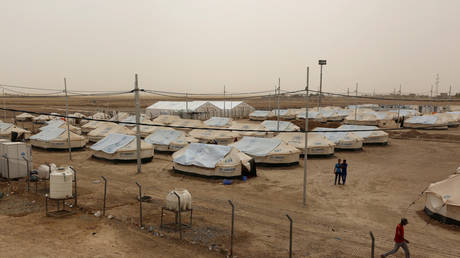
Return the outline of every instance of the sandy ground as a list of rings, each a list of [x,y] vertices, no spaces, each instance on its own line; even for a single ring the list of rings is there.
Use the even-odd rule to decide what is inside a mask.
[[[443,179],[453,172],[460,164],[460,143],[456,141],[437,141],[433,139],[413,138],[408,139],[392,139],[388,146],[365,146],[363,151],[339,152],[332,158],[312,158],[308,160],[307,207],[302,206],[303,160],[300,165],[286,168],[272,167],[258,167],[258,177],[244,182],[235,180],[233,185],[223,185],[221,180],[173,174],[170,155],[157,154],[152,162],[143,165],[141,174],[136,174],[136,165],[132,163],[114,163],[92,158],[89,150],[73,152],[73,162],[68,162],[68,154],[64,152],[53,152],[33,149],[34,166],[47,162],[53,162],[59,165],[71,164],[78,172],[79,209],[72,208],[77,214],[62,218],[44,217],[43,196],[35,194],[33,186],[31,193],[24,192],[25,186],[24,180],[12,182],[9,190],[15,193],[0,200],[0,257],[223,257],[230,245],[229,237],[231,208],[226,200],[232,199],[236,208],[234,254],[239,257],[287,257],[289,245],[289,223],[285,215],[289,214],[294,219],[293,234],[293,247],[294,257],[370,257],[370,243],[369,230],[376,236],[376,255],[392,248],[395,227],[402,215],[406,216],[410,223],[406,228],[406,237],[411,240],[410,249],[414,257],[460,257],[460,228],[441,224],[431,220],[423,212],[424,198],[419,195],[430,183]],[[160,210],[167,192],[175,188],[186,188],[193,194],[193,227],[184,230],[184,240],[180,241],[178,233],[170,229],[160,230]],[[337,158],[347,159],[349,164],[348,181],[346,186],[334,186],[332,169]],[[138,191],[135,181],[142,183],[144,195],[152,196],[152,201],[144,204],[144,230],[139,229],[139,207],[136,198]],[[98,218],[91,214],[102,209],[103,191],[102,174],[108,178],[107,214],[114,215],[114,219]],[[458,134],[460,128],[436,132],[436,134]],[[6,192],[8,187],[6,182],[0,182],[0,191]],[[165,214],[165,222],[172,223],[172,214]],[[39,185],[39,193],[44,191],[43,185]],[[401,251],[396,257],[404,257]]]

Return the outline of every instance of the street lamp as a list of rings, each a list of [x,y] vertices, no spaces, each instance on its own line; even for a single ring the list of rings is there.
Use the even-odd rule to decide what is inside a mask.
[[[318,112],[320,109],[321,102],[322,90],[322,77],[323,65],[326,65],[327,63],[327,61],[325,60],[319,60],[318,63],[320,66],[320,90],[318,100]]]

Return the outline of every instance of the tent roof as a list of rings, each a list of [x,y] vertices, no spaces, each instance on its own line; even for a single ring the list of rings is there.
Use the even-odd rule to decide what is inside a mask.
[[[460,206],[460,174],[455,174],[453,175],[452,175],[448,178],[438,182],[431,184],[425,192],[430,192],[435,194],[441,197],[444,202],[450,205]]]
[[[155,103],[146,108],[147,109],[158,109],[171,110],[180,111],[187,110],[187,102],[183,101],[159,101]],[[224,109],[224,101],[189,101],[188,104],[188,109],[189,111],[193,111],[206,104],[210,104],[222,110]],[[225,101],[225,110],[229,110],[243,103],[245,103],[241,101]]]

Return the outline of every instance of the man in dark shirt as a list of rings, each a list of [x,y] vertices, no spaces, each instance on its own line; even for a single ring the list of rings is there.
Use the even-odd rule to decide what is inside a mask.
[[[409,250],[407,244],[410,242],[404,238],[404,226],[408,224],[408,222],[406,218],[402,218],[400,224],[397,225],[396,230],[395,237],[394,239],[395,243],[394,248],[390,251],[382,255],[381,254],[381,258],[385,258],[389,255],[396,253],[399,249],[401,247],[403,248],[405,255],[406,258],[409,258],[410,256]]]
[[[343,160],[343,162],[341,166],[341,176],[343,185],[345,185],[346,181],[347,173],[347,169],[348,165],[346,160]]]

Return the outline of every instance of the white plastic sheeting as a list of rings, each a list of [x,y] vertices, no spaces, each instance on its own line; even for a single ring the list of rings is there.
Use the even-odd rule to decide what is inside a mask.
[[[379,132],[377,133],[382,134],[389,135],[383,131],[377,129],[381,129],[376,126],[355,125],[341,125],[341,126],[336,129],[343,130],[350,130],[354,132],[352,133],[362,138],[366,138],[375,135],[375,132]],[[377,131],[355,131],[357,130],[379,130]]]
[[[56,127],[50,127],[46,130],[43,130],[37,134],[34,135],[30,137],[31,140],[35,140],[48,141],[52,140],[58,137],[66,131],[64,128]]]
[[[109,134],[109,135],[105,137],[93,145],[92,144],[91,149],[98,151],[102,151],[109,154],[113,154],[114,153],[119,149],[125,146],[135,139],[135,136],[130,135],[118,134]]]
[[[290,113],[288,109],[283,109],[277,110],[279,109],[275,109],[271,111],[276,115],[274,116],[278,116],[278,112],[280,116],[284,116],[289,114]]]
[[[54,119],[56,120],[51,120],[47,122],[46,121],[47,125],[40,128],[41,131],[46,130],[48,129],[62,126],[65,122],[65,121],[58,119]]]
[[[9,123],[0,122],[0,130],[3,130],[1,131],[9,129],[12,125],[13,127],[13,124]]]
[[[130,127],[134,126],[136,125],[132,123],[136,123],[136,117],[137,116],[133,115],[131,116],[130,116],[124,119],[122,119],[120,125],[122,125]],[[143,123],[144,118],[145,120],[145,115],[142,114],[140,117],[140,122]]]
[[[228,146],[215,145],[209,144],[191,143],[183,154],[179,156],[174,158],[173,161],[179,164],[187,166],[192,165],[209,168],[215,168],[216,164],[221,160],[231,151],[232,147]]]
[[[145,139],[146,142],[151,144],[168,145],[173,141],[184,135],[184,132],[168,129],[159,129],[154,132],[154,133],[150,135],[146,138]]]
[[[439,124],[443,124],[444,122],[441,117],[434,115],[428,115],[424,116],[418,116],[412,117],[406,120],[405,124],[412,124],[410,123],[417,124],[434,125]]]
[[[249,114],[250,116],[259,117],[268,117],[273,115],[273,113],[269,111],[261,110],[257,110]]]
[[[236,142],[233,146],[239,150],[247,154],[255,156],[265,156],[272,151],[277,147],[280,145],[281,141],[280,139],[272,138],[265,138],[245,136],[240,141]]]
[[[279,131],[298,131],[299,129],[299,127],[295,125],[290,122],[284,121],[279,121]],[[277,125],[278,123],[278,121],[272,120],[267,120],[261,123],[268,131],[278,131]]]
[[[350,132],[337,132],[335,131],[340,131],[342,129],[334,128],[327,128],[319,127],[312,130],[319,133],[325,136],[328,140],[333,142],[336,144],[336,148],[349,148],[353,149],[360,148],[362,147],[363,139],[355,134]]]
[[[208,125],[206,126],[222,127],[229,126],[232,120],[231,118],[223,117],[211,117],[211,118],[205,121],[204,124]]]
[[[308,114],[308,119],[318,120],[319,121],[326,120],[325,118],[320,112],[316,111],[309,111]],[[300,112],[297,116],[297,118],[300,118],[305,119],[306,117],[306,112],[304,111],[302,112]]]

